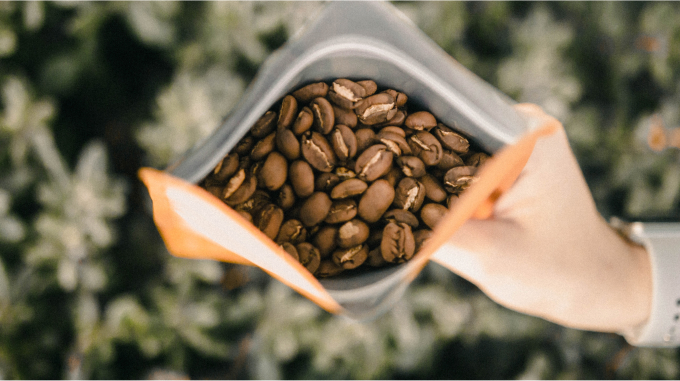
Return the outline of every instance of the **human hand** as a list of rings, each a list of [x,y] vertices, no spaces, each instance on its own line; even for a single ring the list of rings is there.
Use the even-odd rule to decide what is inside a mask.
[[[520,312],[540,317],[568,327],[607,332],[620,332],[644,323],[651,310],[652,286],[649,258],[644,248],[629,243],[612,230],[596,210],[594,201],[570,147],[564,130],[561,126],[550,136],[539,139],[529,160],[514,185],[497,200],[490,218],[483,220],[468,220],[454,235],[448,243],[460,249],[438,254],[436,260],[476,285],[491,298],[502,305]],[[535,105],[523,104],[515,108],[533,124],[559,123]]]

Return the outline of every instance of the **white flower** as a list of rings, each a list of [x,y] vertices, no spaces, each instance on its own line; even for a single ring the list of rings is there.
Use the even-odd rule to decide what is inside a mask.
[[[92,142],[84,148],[77,163],[75,173],[70,175],[65,185],[51,178],[39,184],[38,191],[38,199],[44,208],[35,221],[34,227],[39,237],[37,241],[27,252],[27,262],[36,264],[43,261],[58,261],[57,276],[60,285],[66,290],[72,291],[80,284],[92,291],[102,289],[106,283],[103,269],[94,259],[94,255],[112,244],[115,233],[111,221],[122,215],[126,209],[125,195],[126,185],[122,179],[113,178],[108,174],[106,162],[107,158],[105,148],[101,142]]]
[[[41,1],[28,1],[23,4],[23,16],[24,25],[27,30],[34,31],[40,28],[43,24],[45,18],[45,14],[44,3]]]
[[[241,95],[244,87],[243,82],[233,74],[223,70],[215,68],[201,75],[196,75],[186,72],[182,72],[176,76],[170,86],[161,92],[157,99],[157,106],[155,114],[155,121],[143,125],[136,136],[140,145],[145,148],[153,165],[162,166],[166,165],[193,146],[200,140],[206,137],[219,126],[221,120],[236,103]]]
[[[10,204],[11,200],[9,192],[8,192],[0,188],[0,242],[4,241],[6,242],[15,243],[21,241],[25,235],[25,226],[21,220],[14,216],[10,215]]]
[[[7,134],[11,137],[9,150],[12,160],[15,165],[19,165],[23,164],[31,144],[32,136],[37,130],[46,128],[49,122],[55,113],[55,109],[51,101],[47,100],[34,100],[27,87],[23,81],[16,77],[8,77],[2,85],[2,101],[4,108],[0,117],[0,135]]]
[[[512,41],[516,41],[513,56],[505,60],[498,69],[499,86],[501,90],[511,94],[518,94],[519,102],[530,102],[538,104],[548,113],[563,121],[569,116],[571,104],[580,98],[582,89],[578,80],[574,75],[572,69],[562,55],[564,50],[573,38],[573,31],[568,25],[554,21],[546,7],[538,5],[531,14],[522,22],[511,24]]]
[[[0,26],[0,57],[7,56],[13,54],[16,48],[17,40],[16,34],[10,29],[5,28]]]
[[[142,41],[151,44],[162,46],[169,46],[176,40],[176,24],[174,19],[180,11],[180,3],[172,1],[154,2],[135,2],[125,3],[127,20]]]
[[[223,321],[220,310],[221,297],[216,293],[204,293],[196,292],[194,280],[188,277],[181,277],[180,283],[174,289],[159,287],[155,288],[151,294],[160,319],[158,328],[165,330],[163,335],[157,335],[158,342],[153,339],[144,339],[140,344],[144,351],[169,349],[180,341],[184,345],[210,356],[220,358],[228,358],[232,352],[229,343],[220,340],[210,335],[210,331]],[[183,261],[190,266],[185,260],[175,258],[171,260]]]

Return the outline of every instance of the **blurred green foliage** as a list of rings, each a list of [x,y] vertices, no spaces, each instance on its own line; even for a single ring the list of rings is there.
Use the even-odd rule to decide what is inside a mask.
[[[163,2],[0,2],[0,378],[680,378],[680,351],[631,347],[619,336],[570,330],[499,307],[468,283],[435,265],[429,265],[393,310],[372,322],[356,323],[329,314],[257,270],[207,261],[190,261],[169,256],[151,220],[149,200],[135,173],[141,165],[163,167],[213,130],[239,98],[263,61],[324,5],[319,3]],[[409,2],[395,4],[452,57],[517,100],[537,103],[563,122],[601,214],[629,220],[680,218],[680,154],[676,148],[655,153],[647,144],[649,128],[660,123],[668,130],[680,126],[680,5],[676,3],[592,2],[511,3]]]

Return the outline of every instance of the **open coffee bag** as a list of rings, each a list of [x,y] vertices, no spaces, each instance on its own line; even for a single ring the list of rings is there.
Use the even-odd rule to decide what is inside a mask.
[[[241,100],[214,134],[164,171],[144,167],[139,173],[152,198],[154,220],[169,251],[179,257],[216,260],[257,266],[330,312],[361,319],[373,318],[396,301],[430,259],[447,266],[447,258],[456,255],[455,242],[449,241],[452,235],[468,218],[488,218],[494,202],[516,179],[530,155],[537,138],[554,130],[554,126],[530,126],[512,107],[512,101],[456,62],[389,4],[372,2],[336,2],[328,5],[316,19],[267,60]],[[396,89],[430,112],[445,125],[454,126],[492,156],[477,172],[477,180],[467,189],[439,222],[424,247],[407,262],[385,268],[319,280],[271,239],[222,201],[197,184],[209,174],[248,132],[261,116],[284,96],[310,83],[333,81],[338,78],[370,79],[382,87]]]

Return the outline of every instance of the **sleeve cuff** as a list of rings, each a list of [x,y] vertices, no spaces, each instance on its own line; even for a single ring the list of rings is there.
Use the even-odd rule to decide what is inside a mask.
[[[631,225],[630,238],[645,247],[650,257],[653,283],[652,309],[649,319],[640,326],[622,334],[629,343],[636,346],[663,347],[680,347],[680,223],[642,223],[638,222]]]

